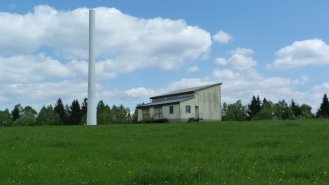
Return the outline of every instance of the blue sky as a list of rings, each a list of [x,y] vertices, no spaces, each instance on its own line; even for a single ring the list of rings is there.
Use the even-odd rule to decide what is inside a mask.
[[[327,73],[329,66],[329,28],[328,24],[329,16],[329,2],[324,0],[313,1],[305,0],[248,1],[236,0],[181,1],[121,0],[27,1],[12,1],[2,0],[0,4],[0,61],[0,109],[11,108],[16,104],[31,105],[38,109],[43,105],[54,104],[57,98],[61,97],[69,105],[75,97],[81,100],[87,96],[88,7],[96,9],[97,97],[109,104],[122,104],[133,109],[137,103],[146,102],[150,96],[174,90],[213,83],[222,82],[222,101],[231,103],[240,99],[247,104],[253,95],[259,95],[275,102],[282,99],[289,101],[293,99],[300,104],[307,103],[316,111],[324,93],[329,93],[329,81]]]

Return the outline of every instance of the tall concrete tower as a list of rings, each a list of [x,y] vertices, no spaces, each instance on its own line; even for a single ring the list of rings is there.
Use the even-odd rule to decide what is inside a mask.
[[[95,65],[94,46],[94,42],[95,22],[95,10],[89,10],[89,55],[88,76],[88,97],[87,118],[87,125],[97,125],[97,113],[96,93],[95,72]]]

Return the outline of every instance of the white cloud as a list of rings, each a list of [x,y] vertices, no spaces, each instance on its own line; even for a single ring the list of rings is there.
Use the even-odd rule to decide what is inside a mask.
[[[15,104],[20,103],[33,106],[37,109],[41,108],[41,105],[54,104],[57,98],[62,98],[63,101],[70,104],[72,100],[76,98],[82,98],[87,96],[87,83],[80,83],[69,81],[62,81],[58,82],[52,82],[44,83],[46,82],[26,83],[4,83],[0,85],[1,90],[0,95],[7,98],[1,102],[2,104],[1,106],[7,105],[7,108],[13,107]]]
[[[126,90],[124,92],[125,95],[131,98],[145,98],[150,97],[156,95],[156,90],[148,88],[142,87],[136,87],[138,88],[134,88]]]
[[[195,66],[192,66],[186,69],[186,72],[191,73],[193,73],[199,71],[199,67],[194,65]]]
[[[0,57],[0,81],[5,82],[28,82],[50,80],[54,80],[54,79],[58,80],[70,77],[72,71],[63,64],[57,60],[50,57],[47,57],[42,54],[35,55],[37,56],[31,55],[20,55],[9,57]]]
[[[300,67],[314,65],[329,65],[329,45],[320,39],[311,39],[309,40],[297,41],[288,46],[282,48],[276,53],[277,57],[274,62],[274,63],[268,66],[269,69],[287,69]]]
[[[240,74],[233,71],[231,70],[226,69],[222,70],[214,70],[213,75],[216,78],[221,79],[221,81],[232,79],[236,79],[240,78]]]
[[[238,48],[236,49],[231,51],[231,56],[228,58],[222,58],[220,57],[215,59],[215,63],[216,63],[219,65],[228,65],[232,67],[233,69],[238,70],[252,70],[257,64],[252,55],[253,54],[253,50],[252,49],[242,48]]]
[[[228,33],[225,32],[221,30],[222,31],[218,31],[214,36],[213,34],[213,39],[215,42],[222,43],[229,43],[232,38],[232,36]]]
[[[127,15],[114,8],[96,7],[96,35],[95,41],[97,57],[101,60],[112,60],[107,65],[112,65],[125,72],[127,72],[148,67],[152,67],[169,70],[176,68],[186,62],[201,58],[206,55],[211,45],[211,37],[209,33],[198,27],[189,25],[183,20],[175,20],[160,18],[144,19]],[[70,11],[59,11],[51,7],[42,5],[35,7],[33,11],[23,15],[0,12],[0,35],[7,35],[0,38],[0,53],[10,54],[25,53],[31,54],[44,47],[49,47],[62,58],[69,60],[86,60],[88,52],[88,8],[80,8]]]
[[[40,5],[35,7],[32,11],[25,14],[19,14],[0,12],[0,35],[5,35],[0,38],[0,89],[0,106],[13,105],[13,102],[34,105],[52,103],[59,97],[69,101],[73,98],[80,98],[85,97],[87,91],[86,86],[88,67],[87,59],[88,51],[88,8],[79,8],[69,11],[57,10],[49,6]],[[181,66],[185,63],[206,57],[210,49],[211,43],[211,35],[206,31],[196,26],[189,25],[183,20],[175,20],[157,17],[148,19],[136,17],[125,14],[114,8],[99,7],[95,8],[96,14],[96,31],[95,40],[97,61],[96,70],[99,91],[98,98],[136,98],[143,96],[148,96],[147,89],[114,90],[108,88],[104,85],[108,79],[112,79],[122,74],[149,68],[156,68],[166,70],[171,70]]]
[[[184,78],[177,81],[172,82],[167,85],[167,87],[162,89],[162,91],[163,93],[173,91],[180,89],[188,88],[193,87],[207,85],[211,83],[220,83],[212,80],[207,77],[203,77],[205,78]]]
[[[219,65],[223,66],[227,65],[227,61],[226,58],[219,57],[215,59],[215,63]]]

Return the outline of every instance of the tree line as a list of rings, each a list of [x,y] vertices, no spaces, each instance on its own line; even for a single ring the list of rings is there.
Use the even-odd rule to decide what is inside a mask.
[[[258,120],[277,120],[296,119],[329,118],[329,103],[327,95],[324,94],[321,105],[315,114],[312,113],[312,107],[306,104],[299,105],[293,99],[289,104],[285,100],[281,100],[275,103],[266,99],[261,100],[259,96],[253,96],[249,104],[245,105],[239,100],[231,104],[224,103],[222,107],[222,121],[235,121]],[[81,106],[77,99],[73,100],[70,106],[68,104],[64,105],[63,101],[59,98],[54,105],[43,106],[38,113],[33,107],[29,106],[24,107],[19,104],[15,105],[12,111],[6,110],[0,112],[0,126],[19,126],[42,125],[82,125],[86,124],[87,110],[88,102],[86,98],[82,101]],[[130,113],[130,109],[122,105],[118,106],[114,105],[111,107],[100,100],[97,106],[97,120],[98,124],[114,124],[137,123],[137,110],[132,114]]]
[[[222,107],[222,117],[223,121],[234,121],[257,120],[282,120],[291,119],[289,120],[298,119],[305,119],[320,118],[329,119],[329,103],[328,98],[326,94],[324,94],[321,105],[315,114],[312,113],[312,107],[306,104],[298,105],[293,99],[289,104],[285,100],[281,100],[276,103],[271,102],[265,98],[262,101],[259,96],[253,96],[249,104],[247,105],[243,105],[240,99],[234,103],[230,104],[224,103]]]
[[[33,108],[29,106],[24,107],[20,104],[15,105],[12,111],[6,110],[0,112],[0,126],[20,126],[43,125],[82,125],[86,124],[87,113],[87,109],[88,103],[86,97],[80,105],[79,101],[76,99],[72,101],[71,105],[64,104],[60,97],[56,102],[54,106],[50,105],[42,107],[39,113]],[[114,124],[133,123],[137,122],[137,114],[130,115],[130,109],[122,105],[118,106],[114,105],[111,107],[100,100],[97,106],[97,118],[98,124]]]

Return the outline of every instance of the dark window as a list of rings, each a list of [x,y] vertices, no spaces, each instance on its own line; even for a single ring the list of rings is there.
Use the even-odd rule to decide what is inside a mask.
[[[174,107],[172,106],[169,107],[169,112],[170,114],[174,114]]]
[[[146,109],[142,109],[143,117],[143,119],[145,119],[149,118],[150,115],[149,110],[147,107]]]
[[[155,110],[154,117],[156,119],[162,119],[163,118],[162,111],[162,107],[155,107],[154,112]]]
[[[186,107],[186,113],[191,113],[191,106],[190,105],[186,105],[185,109]]]

